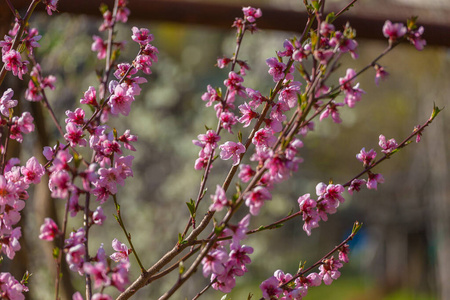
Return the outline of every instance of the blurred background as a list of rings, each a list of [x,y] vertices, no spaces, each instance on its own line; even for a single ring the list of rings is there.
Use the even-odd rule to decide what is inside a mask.
[[[344,75],[347,67],[361,69],[388,46],[381,32],[385,19],[399,22],[418,14],[420,25],[425,25],[425,37],[429,45],[420,53],[410,44],[401,45],[379,62],[391,75],[377,87],[374,82],[375,72],[371,69],[358,79],[366,94],[353,110],[342,110],[342,124],[335,124],[329,119],[316,123],[316,130],[303,139],[305,146],[300,151],[304,162],[290,180],[278,186],[273,198],[251,223],[251,228],[269,224],[298,209],[297,198],[306,193],[314,194],[317,182],[344,183],[361,171],[361,164],[355,157],[362,147],[378,149],[378,136],[382,134],[400,142],[419,124],[423,124],[430,116],[434,103],[439,107],[446,107],[426,131],[420,143],[410,145],[374,170],[384,175],[385,181],[376,191],[364,190],[347,199],[338,212],[307,237],[299,220],[288,221],[283,228],[253,235],[245,243],[255,248],[248,275],[237,279],[237,288],[229,295],[233,299],[246,299],[250,292],[256,300],[262,296],[258,285],[278,269],[295,274],[300,262],[312,264],[348,236],[355,220],[365,224],[351,245],[350,262],[341,269],[342,277],[331,285],[309,289],[308,299],[450,299],[450,249],[449,148],[448,132],[450,83],[450,54],[447,49],[450,44],[450,3],[446,1],[360,1],[335,24],[339,29],[348,21],[356,28],[360,59],[345,58],[333,81]],[[242,15],[241,6],[262,7],[263,17],[258,21],[260,32],[245,37],[240,55],[250,66],[244,85],[267,93],[273,85],[264,60],[282,49],[283,40],[300,34],[306,19],[301,0],[253,1],[154,1],[132,0],[130,4],[131,13],[129,24],[117,26],[118,40],[128,41],[120,61],[130,61],[139,50],[130,39],[132,26],[149,28],[155,37],[154,44],[159,50],[159,60],[133,107],[130,117],[112,120],[119,133],[127,129],[139,137],[134,163],[134,176],[118,194],[123,216],[144,266],[148,267],[174,245],[188,218],[188,211],[184,203],[195,197],[202,174],[193,168],[199,149],[191,143],[206,126],[215,127],[214,110],[205,107],[201,97],[207,85],[222,86],[228,72],[214,67],[217,57],[233,55],[236,32],[230,27],[235,18]],[[44,75],[54,74],[58,80],[56,89],[47,94],[62,125],[65,110],[75,108],[89,85],[97,86],[95,70],[103,67],[89,47],[101,21],[98,1],[60,2],[59,12],[50,17],[41,11],[36,11],[29,23],[44,36],[37,51]],[[31,272],[29,299],[48,299],[53,297],[53,264],[50,244],[37,239],[39,227],[45,217],[56,214],[61,224],[64,202],[49,199],[44,182],[37,187],[28,201],[22,221],[22,249],[12,264],[5,258],[0,268],[12,272],[20,279],[25,269]],[[46,112],[36,105],[21,101],[23,110],[32,110],[39,125],[36,133],[14,149],[15,156],[21,155],[23,163],[31,155],[41,155],[43,144],[54,144],[59,137]],[[115,237],[124,242],[123,234],[112,216],[115,212],[112,202],[103,205],[108,223],[92,229],[91,254],[103,243],[107,254],[112,254],[111,241]],[[169,277],[156,285],[141,289],[135,299],[155,299],[175,282],[176,277]],[[190,299],[208,283],[199,272],[173,299]],[[83,290],[83,277],[65,272],[65,298],[69,300],[74,290]],[[209,185],[210,191],[224,179],[229,162],[218,162],[213,171]],[[9,75],[7,85],[15,90],[16,99],[22,100],[27,81],[18,82]],[[6,34],[11,22],[11,13],[1,2],[1,34]],[[327,1],[327,11],[338,11],[349,1]],[[223,294],[210,289],[203,299],[220,299]],[[23,13],[28,1],[17,1],[14,5]],[[70,220],[69,229],[80,226],[81,220]],[[132,257],[133,267],[131,281],[139,275]]]

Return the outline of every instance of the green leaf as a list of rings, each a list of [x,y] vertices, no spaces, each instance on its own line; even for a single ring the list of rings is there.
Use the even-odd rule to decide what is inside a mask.
[[[225,224],[223,224],[219,226],[215,226],[214,231],[216,235],[220,235],[225,228]]]
[[[102,3],[100,6],[100,8],[99,8],[101,13],[103,14],[108,10],[108,6],[106,4]]]
[[[74,151],[73,157],[75,166],[78,170],[78,166],[79,167],[81,163],[83,158],[79,153],[75,152]]]
[[[269,99],[272,99],[273,97],[273,92],[274,92],[272,88],[270,88],[269,95]]]
[[[364,223],[361,223],[357,221],[356,221],[353,226],[352,233],[354,235],[360,230],[363,224]]]
[[[433,109],[430,119],[430,121],[434,120],[434,119],[443,109],[443,108],[441,109],[435,105],[435,102],[433,105]]]
[[[60,251],[59,247],[55,247],[53,250],[53,253],[52,254],[54,259],[58,259]]]
[[[335,18],[335,14],[336,13],[332,12],[328,14],[325,21],[330,24],[333,22],[334,22]]]
[[[183,261],[180,261],[179,266],[179,274],[182,275],[184,273],[185,269],[185,267]]]
[[[194,218],[195,218],[195,203],[193,199],[190,199],[190,201],[185,203],[187,204],[191,217]]]
[[[407,19],[407,27],[409,30],[413,30],[417,28],[416,22],[418,18],[418,16],[413,16],[409,19]]]
[[[316,33],[314,32],[316,31],[311,30],[310,36],[311,42],[311,47],[312,51],[316,49],[316,46],[318,42],[318,37]]]
[[[314,10],[318,11],[320,7],[320,5],[318,1],[312,1],[312,2],[311,4],[314,9]]]
[[[238,139],[241,144],[242,142],[242,133],[239,129],[238,135]]]
[[[188,241],[184,240],[180,232],[178,235],[178,244],[181,245],[188,243],[186,242]]]
[[[28,269],[24,274],[21,281],[22,284],[27,284],[30,277],[31,277],[32,273],[29,273]]]

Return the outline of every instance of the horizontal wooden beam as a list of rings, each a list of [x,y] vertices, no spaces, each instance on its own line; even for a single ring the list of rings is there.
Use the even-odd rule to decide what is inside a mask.
[[[130,0],[128,6],[131,11],[131,19],[165,22],[172,22],[184,24],[195,24],[220,28],[229,28],[236,17],[242,15],[242,5],[222,3],[200,2],[173,0]],[[405,22],[407,18],[420,13],[417,9],[407,9],[400,7],[390,10],[386,6],[381,14],[368,10],[358,10],[355,5],[356,14],[351,12],[337,19],[334,24],[339,28],[344,26],[347,21],[357,30],[357,36],[361,38],[374,39],[384,39],[381,30],[386,19],[390,19],[393,22]],[[263,17],[256,22],[261,29],[300,32],[307,20],[306,12],[299,11],[291,11],[270,7],[262,7]],[[450,18],[444,18],[444,22],[432,18],[428,19],[420,19],[420,24],[425,27],[424,37],[429,45],[450,47]],[[61,0],[58,5],[58,10],[62,13],[83,14],[99,16],[99,2],[90,0],[65,1]],[[27,7],[29,0],[15,0],[14,4],[18,9]],[[112,7],[113,1],[107,0],[106,3]],[[40,10],[44,9],[44,5],[39,5]]]

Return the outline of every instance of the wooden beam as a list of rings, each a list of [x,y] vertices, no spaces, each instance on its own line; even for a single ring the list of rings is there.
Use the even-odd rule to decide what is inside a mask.
[[[242,5],[221,3],[201,2],[174,0],[130,0],[128,6],[131,11],[130,19],[134,19],[163,22],[173,22],[183,24],[195,24],[220,28],[229,28],[236,17],[242,15]],[[405,22],[407,18],[415,14],[420,15],[420,10],[397,6],[390,9],[385,6],[382,12],[375,13],[369,9],[357,10],[357,14],[349,12],[336,20],[334,24],[339,28],[344,26],[347,21],[357,30],[357,36],[361,38],[374,39],[385,39],[382,34],[382,30],[385,20],[389,19],[393,22]],[[261,7],[264,16],[256,22],[261,29],[300,32],[306,22],[307,16],[304,11],[289,11],[271,7]],[[432,16],[428,19],[424,18],[419,19],[421,24],[425,27],[424,37],[429,45],[450,47],[450,19],[443,19],[447,22],[437,21]],[[99,16],[99,2],[88,0],[69,1],[61,0],[58,5],[58,10],[62,13],[82,14]],[[19,9],[26,8],[30,0],[17,0],[13,3]],[[106,3],[112,7],[113,1],[107,0]],[[39,4],[38,9],[43,10],[44,6]],[[430,17],[430,12],[425,14]]]

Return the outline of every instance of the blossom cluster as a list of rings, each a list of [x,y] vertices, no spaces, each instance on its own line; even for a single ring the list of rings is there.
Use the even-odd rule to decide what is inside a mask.
[[[245,86],[245,77],[250,67],[235,56],[218,58],[217,63],[218,68],[232,67],[224,83],[225,91],[218,87],[207,86],[207,90],[201,97],[208,107],[213,106],[218,120],[217,130],[209,129],[206,134],[201,134],[192,142],[201,148],[198,158],[195,163],[195,169],[210,172],[217,148],[222,160],[233,159],[232,168],[240,167],[238,176],[241,182],[249,184],[244,191],[238,190],[237,199],[227,200],[226,189],[218,184],[209,209],[216,212],[226,209],[232,214],[242,201],[248,208],[249,213],[254,216],[258,215],[265,202],[272,199],[271,191],[276,184],[286,180],[296,171],[303,160],[299,155],[299,150],[303,145],[301,137],[314,129],[313,117],[318,116],[320,121],[330,117],[336,123],[342,123],[338,108],[354,108],[365,92],[355,80],[359,73],[349,67],[344,76],[340,78],[337,88],[330,88],[327,81],[331,73],[335,71],[342,54],[348,53],[355,60],[358,56],[354,30],[347,24],[342,31],[336,29],[333,24],[322,20],[313,38],[304,40],[297,39],[287,40],[283,43],[284,51],[277,51],[277,56],[266,59],[268,73],[276,84],[267,98],[261,92]],[[377,189],[377,185],[384,182],[383,175],[374,173],[371,169],[375,166],[376,151],[372,150],[367,153],[364,147],[356,158],[362,162],[368,176],[367,180],[357,177],[345,184],[319,183],[316,188],[317,200],[311,198],[310,193],[299,197],[298,202],[304,224],[303,229],[310,236],[312,229],[318,227],[320,220],[327,221],[328,215],[336,213],[339,205],[345,201],[344,194],[346,186],[349,194],[359,190],[365,185],[369,189]],[[320,267],[320,274],[312,273],[308,279],[299,276],[295,283],[287,284],[293,276],[277,271],[275,276],[262,285],[263,296],[271,299],[284,293],[284,299],[301,299],[306,293],[309,279],[310,286],[319,285],[322,279],[327,285],[339,277],[339,268],[343,266],[339,261],[330,258],[323,261]],[[225,272],[227,266],[230,262],[226,250],[213,246],[202,262],[205,276],[212,273],[211,280],[213,287],[228,292],[226,278],[213,274]],[[414,44],[419,51],[426,42],[422,39],[423,27],[416,30],[413,26],[407,28],[400,24],[392,24],[387,20],[382,32],[389,38],[389,48],[404,35]],[[249,143],[243,144],[241,136],[239,142],[227,141],[221,145],[221,130],[225,129],[231,134],[239,123],[244,127],[254,127],[249,139],[254,148],[249,164],[242,163],[243,156],[249,151]],[[244,8],[244,19],[238,19],[233,25],[238,28],[238,44],[246,30],[253,32],[254,27],[248,28],[244,24],[255,21],[253,17],[261,15],[258,9]],[[379,143],[383,153],[388,155],[396,151],[398,144],[392,139],[387,141],[381,134]],[[297,79],[295,69],[306,70],[307,61],[312,61],[317,71],[311,75],[304,71],[299,73],[306,84],[305,90],[301,81]],[[375,81],[376,85],[389,74],[375,60],[371,65],[376,70]],[[310,110],[315,114],[311,119],[305,118]],[[347,255],[342,254],[344,261],[348,261]],[[234,281],[230,279],[230,286],[234,286]],[[342,96],[342,102],[338,101],[338,96]],[[225,230],[230,227],[224,222]],[[278,288],[285,285],[287,289]],[[239,100],[242,104],[235,104]]]
[[[12,260],[20,247],[21,228],[17,226],[26,203],[30,186],[39,183],[45,174],[49,175],[48,186],[52,198],[66,200],[66,216],[75,217],[81,212],[85,221],[84,226],[67,233],[66,219],[61,229],[52,218],[46,218],[40,229],[40,240],[59,242],[59,261],[63,254],[71,271],[93,279],[93,287],[98,290],[90,299],[113,299],[103,290],[110,286],[123,293],[129,284],[130,254],[135,255],[143,273],[138,280],[151,281],[141,264],[121,219],[117,196],[118,191],[133,174],[133,155],[127,155],[125,151],[136,151],[134,144],[138,138],[128,130],[120,131],[107,125],[109,117],[129,116],[132,106],[147,79],[138,75],[139,71],[147,75],[152,73],[151,67],[158,61],[158,49],[152,45],[154,37],[147,28],[131,27],[131,39],[140,48],[133,61],[121,63],[115,61],[126,43],[113,41],[114,26],[118,22],[126,23],[130,14],[126,0],[117,0],[114,11],[102,6],[103,20],[98,31],[110,33],[106,39],[94,34],[91,49],[100,61],[106,59],[105,76],[99,76],[99,87],[89,86],[80,100],[81,107],[65,111],[65,128],[59,126],[46,98],[46,89],[55,89],[56,77],[52,75],[45,76],[34,54],[41,38],[37,29],[19,19],[0,43],[5,72],[10,72],[22,80],[31,70],[24,98],[29,101],[43,103],[48,109],[64,141],[43,148],[46,165],[40,164],[37,158],[31,157],[23,166],[17,157],[6,160],[7,144],[10,139],[22,142],[25,135],[34,131],[34,119],[28,111],[15,116],[16,101],[12,89],[7,89],[0,98],[0,126],[6,134],[0,153],[0,251]],[[282,50],[266,60],[267,72],[275,84],[267,96],[247,85],[244,80],[251,69],[245,60],[238,58],[238,51],[231,57],[224,56],[216,60],[220,69],[230,68],[222,88],[209,85],[201,97],[207,107],[213,107],[217,118],[217,129],[208,128],[192,142],[201,149],[193,167],[204,172],[197,204],[187,203],[192,217],[174,250],[180,254],[191,243],[191,251],[203,249],[190,271],[202,264],[203,277],[210,277],[210,286],[227,294],[236,286],[236,278],[247,273],[253,248],[242,243],[249,233],[257,232],[249,230],[250,219],[259,215],[266,202],[271,200],[274,186],[288,179],[298,170],[303,159],[299,152],[303,145],[303,137],[313,131],[315,116],[321,121],[329,117],[336,123],[342,123],[339,109],[355,107],[365,93],[356,81],[359,73],[349,67],[336,84],[330,83],[330,75],[338,70],[339,60],[347,53],[355,60],[358,56],[354,30],[348,25],[339,31],[328,19],[318,19],[318,28],[301,37],[284,41]],[[288,218],[302,215],[304,232],[308,235],[343,203],[345,187],[350,195],[364,187],[374,189],[385,180],[381,174],[374,173],[373,168],[383,159],[375,160],[377,152],[363,148],[355,157],[363,163],[363,172],[346,184],[320,183],[316,186],[317,201],[308,193],[298,198],[299,211]],[[303,267],[294,275],[278,270],[260,286],[264,299],[302,299],[311,287],[320,285],[322,280],[327,286],[340,277],[340,268],[349,261],[349,238],[311,267],[303,271]],[[222,211],[227,211],[221,222],[215,219],[213,232],[196,249],[193,243],[198,241],[195,218],[197,206],[205,194],[207,177],[217,157],[224,161],[231,160],[230,172],[223,185],[217,185],[204,220],[207,224]],[[117,212],[116,219],[124,231],[130,247],[116,239],[111,242],[114,253],[108,257],[102,243],[93,257],[88,253],[89,230],[93,226],[101,226],[106,220],[102,205],[112,198]],[[421,51],[426,43],[422,37],[423,27],[417,28],[414,21],[405,25],[386,21],[382,31],[389,42],[389,50],[403,39],[408,40]],[[243,7],[243,18],[236,18],[233,24],[237,31],[237,47],[240,47],[245,33],[258,31],[256,20],[262,16],[261,8]],[[26,280],[18,281],[8,273],[0,273],[0,298],[24,300],[23,292],[27,291]],[[379,145],[386,158],[398,151],[403,145],[380,134]],[[388,75],[377,59],[369,65],[376,70],[375,84]],[[235,173],[238,177],[235,194],[229,198],[226,193]],[[57,0],[45,0],[44,4],[49,15],[57,10]],[[241,206],[245,209],[244,217],[234,225],[230,220]],[[238,131],[238,140],[223,141],[221,135],[225,130],[231,134]],[[252,130],[244,141],[238,126]],[[92,160],[86,161],[79,152],[92,151]],[[78,292],[73,295],[73,300],[82,300],[83,296]],[[180,273],[178,284],[190,275]],[[96,209],[90,207],[91,195],[95,199]],[[188,239],[184,239],[191,225],[192,229]],[[263,228],[273,228],[283,220]],[[415,134],[420,139],[422,127]],[[316,266],[320,272],[309,272]],[[311,71],[307,71],[310,64],[314,66]],[[338,251],[338,260],[332,255]],[[108,74],[116,78],[110,81]],[[243,163],[246,153],[249,159]],[[360,178],[367,173],[367,179]]]
[[[106,218],[101,205],[112,195],[117,194],[117,185],[124,185],[125,179],[133,176],[132,165],[134,157],[123,153],[123,149],[135,151],[133,144],[138,138],[127,130],[121,135],[114,129],[105,124],[109,116],[128,115],[135,97],[141,93],[140,85],[146,82],[145,78],[135,75],[139,70],[150,75],[152,63],[157,61],[157,48],[150,44],[153,38],[148,29],[132,27],[132,38],[139,46],[139,53],[131,64],[127,63],[118,64],[114,75],[117,80],[111,80],[107,85],[110,96],[105,99],[98,99],[96,87],[90,86],[79,103],[89,106],[94,113],[90,118],[86,109],[66,110],[65,129],[63,137],[65,141],[52,147],[46,146],[43,152],[47,162],[44,168],[34,156],[23,166],[19,166],[20,161],[14,158],[2,164],[0,177],[1,251],[12,260],[20,247],[21,227],[13,227],[20,221],[20,213],[29,197],[27,191],[30,185],[39,183],[42,176],[47,173],[49,177],[48,186],[54,199],[67,199],[69,216],[73,217],[86,209],[81,201],[82,196],[89,197],[92,193],[100,205],[94,210],[87,208],[89,221],[87,226],[72,232],[63,245],[63,250],[70,269],[82,275],[89,274],[95,279],[95,288],[114,286],[122,292],[128,283],[128,255],[132,252],[124,245],[116,240],[111,244],[116,252],[108,261],[101,246],[96,257],[90,259],[85,244],[88,238],[87,231],[92,225],[102,225]],[[28,73],[29,61],[22,58],[22,54],[13,48],[14,37],[23,31],[20,42],[33,64],[29,82],[25,95],[26,100],[36,102],[46,101],[45,89],[55,89],[56,76],[50,75],[45,77],[39,64],[35,63],[34,48],[38,47],[41,36],[36,28],[21,27],[17,21],[15,26],[0,42],[5,69],[21,79]],[[33,118],[29,112],[25,112],[20,116],[14,116],[14,109],[19,102],[13,99],[14,93],[12,89],[7,89],[0,99],[1,127],[8,127],[8,138],[22,142],[23,135],[34,131]],[[117,13],[113,16],[112,11],[106,10],[103,15],[104,19],[99,31],[112,30],[115,22],[127,22],[129,12],[125,1],[119,1]],[[46,218],[40,230],[40,239],[53,241],[65,233],[51,218]],[[76,147],[89,147],[94,154],[92,162],[85,161],[77,154]],[[95,37],[92,49],[98,52],[98,59],[105,58],[107,43],[100,47],[100,37]],[[5,279],[2,289],[3,293],[13,293],[13,286],[22,292],[26,288],[21,288]],[[56,1],[45,1],[49,15],[56,10]],[[123,43],[112,43],[115,48],[123,47]],[[116,265],[112,267],[111,260],[117,261]],[[11,299],[22,299],[22,295]]]
[[[348,245],[344,244],[339,250],[339,259],[337,260],[333,257],[324,259],[320,262],[319,273],[312,272],[306,276],[303,275],[302,269],[301,268],[295,277],[289,273],[285,273],[281,270],[275,271],[273,276],[267,279],[261,283],[260,288],[265,299],[294,299],[299,300],[306,296],[310,287],[320,286],[323,281],[326,285],[330,285],[333,280],[337,280],[341,274],[339,269],[343,267],[343,262],[348,263]]]
[[[236,225],[231,225],[222,231],[222,236],[228,238],[218,242],[214,248],[210,250],[206,256],[202,259],[203,271],[203,275],[206,277],[210,276],[212,287],[225,293],[229,292],[236,286],[236,278],[244,275],[248,270],[246,266],[252,262],[248,255],[253,253],[254,249],[251,246],[241,245],[241,241],[246,238],[246,234],[250,221],[250,215],[248,214]]]

